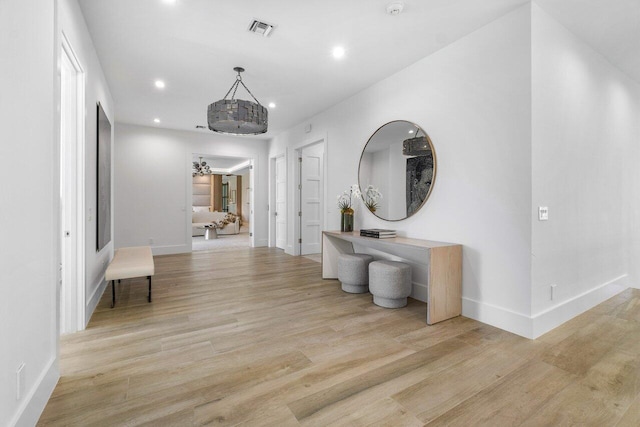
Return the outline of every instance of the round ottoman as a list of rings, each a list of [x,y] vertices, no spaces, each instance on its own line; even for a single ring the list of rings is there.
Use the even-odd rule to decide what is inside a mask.
[[[412,288],[411,273],[411,267],[407,264],[401,262],[381,260],[370,263],[369,268],[369,287],[370,291],[373,295],[373,301],[376,305],[387,308],[399,308],[407,305],[407,298],[411,293]]]
[[[371,255],[363,254],[341,254],[338,258],[338,278],[342,285],[342,290],[349,293],[364,293],[368,292],[368,273],[369,263],[373,262],[373,257]]]

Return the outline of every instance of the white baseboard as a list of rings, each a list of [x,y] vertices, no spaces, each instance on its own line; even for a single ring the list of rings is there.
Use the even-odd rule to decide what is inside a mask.
[[[424,302],[426,303],[428,299],[428,290],[427,285],[420,283],[412,282],[412,291],[410,297],[419,301]]]
[[[101,282],[95,289],[87,303],[85,307],[85,321],[84,326],[88,325],[92,315],[100,300],[103,294],[105,289],[106,289],[107,283],[104,279],[103,275]]]
[[[614,296],[628,288],[628,285],[622,283],[628,276],[624,275],[588,291],[532,316],[532,335],[535,339],[558,326]]]
[[[266,239],[255,239],[254,244],[256,245],[253,247],[267,247],[268,245],[268,239],[264,238]]]
[[[192,248],[190,244],[184,244],[180,245],[155,246],[151,247],[153,255],[164,255],[184,253],[188,253],[192,252]]]
[[[53,357],[49,362],[38,378],[34,386],[25,397],[24,401],[19,408],[16,414],[10,422],[9,426],[23,427],[21,426],[30,427],[36,425],[59,379],[59,374],[57,358]]]
[[[526,315],[508,310],[491,304],[481,302],[468,298],[462,297],[462,315],[513,333],[528,338],[532,338],[531,318]]]
[[[622,283],[628,276],[624,275],[609,282],[592,289],[535,315],[529,316],[511,311],[500,307],[466,298],[462,298],[462,315],[516,334],[530,339],[534,339],[559,326],[565,322],[594,307],[628,288],[628,284]]]

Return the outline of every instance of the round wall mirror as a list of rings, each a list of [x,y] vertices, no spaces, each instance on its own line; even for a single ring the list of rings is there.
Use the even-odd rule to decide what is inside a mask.
[[[362,153],[359,165],[358,179],[363,201],[372,213],[383,220],[398,221],[409,217],[418,211],[429,197],[436,177],[436,157],[432,142],[424,130],[412,122],[399,120],[388,123],[379,128],[369,139]]]

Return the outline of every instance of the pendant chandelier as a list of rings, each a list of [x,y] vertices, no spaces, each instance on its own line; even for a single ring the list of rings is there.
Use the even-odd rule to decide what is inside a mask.
[[[425,156],[430,154],[431,152],[430,146],[427,137],[423,136],[419,137],[411,138],[403,141],[403,155],[408,156]]]
[[[268,110],[263,106],[259,102],[249,90],[242,80],[241,73],[245,71],[243,67],[235,67],[234,69],[237,73],[236,79],[223,99],[209,105],[207,115],[209,129],[217,133],[244,135],[259,134],[267,132],[268,122]],[[255,102],[245,100],[235,99],[236,92],[240,83],[251,96]],[[230,100],[226,98],[232,93]]]
[[[195,177],[196,175],[203,176],[206,174],[211,174],[213,173],[210,168],[210,166],[206,164],[208,163],[202,161],[203,157],[199,157],[199,162],[194,161],[193,163],[192,170],[192,177]]]
[[[428,135],[421,136],[417,136],[421,129],[417,128],[416,137],[410,138],[403,141],[403,155],[408,156],[426,156],[431,154],[431,141]]]

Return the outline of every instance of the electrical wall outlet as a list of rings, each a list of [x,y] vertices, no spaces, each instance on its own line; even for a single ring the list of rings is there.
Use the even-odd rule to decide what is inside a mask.
[[[153,245],[154,241],[154,240],[153,238],[149,238],[149,245]]]
[[[557,285],[555,284],[551,284],[550,287],[550,299],[554,301],[556,290]]]

